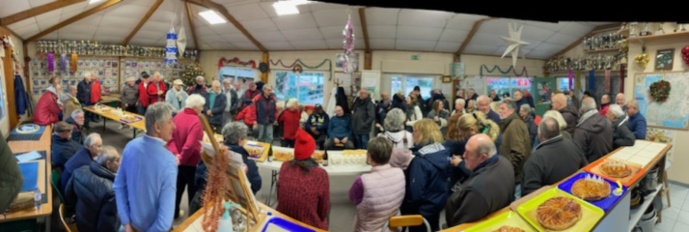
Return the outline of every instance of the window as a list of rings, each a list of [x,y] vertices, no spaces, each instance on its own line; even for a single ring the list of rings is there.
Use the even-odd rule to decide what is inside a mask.
[[[433,90],[434,78],[432,77],[421,77],[409,76],[393,75],[391,78],[391,89],[390,93],[392,94],[396,93],[401,90],[407,95],[412,92],[415,86],[419,86],[420,88],[421,96],[425,99],[429,99],[431,95],[430,94],[431,90]]]
[[[323,104],[325,76],[323,72],[303,72],[299,74],[289,71],[276,71],[275,86],[274,92],[276,95],[278,100],[285,101],[291,98],[296,98],[300,104]]]
[[[504,93],[509,93],[510,97],[512,97],[514,91],[518,89],[523,90],[531,91],[531,78],[519,78],[497,77],[486,77],[487,83],[487,91],[495,90],[498,95],[502,97]]]
[[[218,75],[218,79],[222,84],[224,80],[228,78],[233,81],[238,80],[243,82],[242,89],[248,88],[248,81],[252,81],[256,79],[256,71],[252,69],[241,68],[237,67],[223,67],[219,69]]]

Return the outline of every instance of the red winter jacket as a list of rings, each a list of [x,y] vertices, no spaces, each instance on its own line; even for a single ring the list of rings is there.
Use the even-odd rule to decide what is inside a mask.
[[[156,83],[152,81],[148,84],[147,89],[147,91],[149,99],[149,104],[153,104],[160,101],[160,102],[164,102],[165,100],[166,87],[164,81],[159,81],[156,86]],[[158,95],[158,90],[162,91],[162,95]]]
[[[139,93],[139,104],[140,102],[141,106],[146,107],[149,105],[149,97],[147,91],[146,93],[146,88],[144,85],[144,81],[140,82],[138,87]]]
[[[38,101],[35,108],[34,117],[34,123],[42,126],[47,125],[53,124],[59,121],[59,115],[61,110],[58,104],[58,98],[56,94],[51,91],[45,91]]]
[[[91,85],[91,103],[95,103],[94,104],[100,101],[101,99],[102,94],[101,85],[98,79],[94,79]]]
[[[256,120],[256,116],[254,104],[251,104],[247,106],[243,108],[243,109],[240,113],[239,112],[235,118],[236,121],[243,120],[245,124],[249,127],[251,127],[255,124]]]
[[[195,166],[199,163],[201,158],[200,154],[201,148],[201,144],[198,142],[203,140],[203,127],[197,114],[193,109],[185,108],[182,112],[177,114],[174,118],[173,121],[176,127],[173,133],[172,139],[168,142],[167,147],[173,155],[179,155],[180,159],[180,165],[197,167]]]
[[[278,123],[283,126],[283,139],[294,140],[297,130],[300,126],[301,112],[298,110],[284,110],[278,119]]]

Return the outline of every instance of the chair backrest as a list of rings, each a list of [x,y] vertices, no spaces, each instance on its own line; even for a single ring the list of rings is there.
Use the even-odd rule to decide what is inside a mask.
[[[66,218],[65,211],[66,211],[64,203],[61,203],[59,207],[59,216],[62,223],[66,231],[67,232],[78,232],[75,223],[67,223]]]
[[[431,232],[431,228],[429,223],[425,219],[422,215],[418,214],[413,215],[403,215],[390,217],[381,230],[381,232],[384,232],[387,227],[390,230],[397,230],[394,228],[402,227],[406,227],[424,225],[426,226],[426,231]]]
[[[64,204],[64,199],[63,195],[60,190],[60,182],[61,176],[60,172],[54,169],[51,172],[51,185],[52,187],[54,192],[57,193],[58,196],[62,204],[63,202]]]

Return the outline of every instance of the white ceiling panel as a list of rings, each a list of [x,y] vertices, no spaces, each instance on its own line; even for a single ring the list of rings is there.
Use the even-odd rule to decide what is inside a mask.
[[[106,13],[106,15],[111,16],[116,16],[133,18],[136,17],[140,19],[146,14],[150,7],[140,6],[137,5],[120,3],[113,7],[112,6],[113,9]]]
[[[261,0],[215,0],[216,3],[229,6],[236,6],[243,5],[251,3],[256,3],[260,1]]]
[[[539,28],[534,26],[528,25],[524,25],[524,27],[522,31],[521,38],[523,40],[529,40],[529,42],[541,41],[546,40],[554,35],[556,32]]]
[[[258,50],[258,48],[251,42],[233,42],[233,43],[238,49],[247,50]]]
[[[282,33],[287,39],[291,41],[304,40],[321,40],[324,38],[323,37],[318,29],[302,29],[298,30],[283,30]]]
[[[140,19],[135,18],[131,18],[118,16],[113,16],[107,15],[102,18],[100,23],[99,26],[106,29],[111,28],[113,29],[118,28],[126,28],[129,30],[133,30],[136,25],[140,22]]]
[[[399,15],[399,20],[398,24],[402,26],[413,26],[444,28],[448,21],[453,15],[453,13],[439,11],[423,10],[418,10],[402,9]]]
[[[335,26],[339,26],[344,27],[348,21],[348,17],[347,8],[342,9],[330,10],[325,10],[313,11],[312,13],[315,19],[318,26],[320,27]],[[351,11],[351,15],[352,23],[355,27],[360,27],[361,23],[360,24],[360,19],[358,11]]]
[[[59,23],[58,21],[44,20],[37,20],[39,29],[42,31],[47,29]]]
[[[321,33],[325,39],[344,38],[343,32],[344,28],[345,27],[337,26],[333,26],[331,27],[321,27],[318,29],[322,32]],[[363,32],[361,28],[359,27],[355,27],[354,34],[355,34],[355,38],[363,38]]]
[[[440,42],[438,42],[435,47],[434,51],[443,52],[457,52],[459,49],[461,45],[460,43],[441,42]]]
[[[17,0],[12,0],[11,3],[8,1],[3,1],[3,5],[0,9],[0,17],[4,17],[27,10],[31,8],[29,1],[23,0],[15,1]]]
[[[232,43],[243,42],[250,42],[250,41],[247,37],[242,34],[227,34],[225,35],[220,35],[221,38]]]
[[[211,35],[216,35],[216,33],[210,28],[206,26],[204,26],[198,27],[198,25],[195,29],[197,36],[200,38],[204,36]]]
[[[29,2],[32,8],[44,5],[48,3],[54,2],[57,0],[31,0]]]
[[[275,18],[272,18],[274,22],[280,30],[293,30],[297,29],[316,28],[317,26],[316,22],[314,21],[313,16],[309,13],[303,13],[296,15],[286,15]]]
[[[71,33],[84,33],[93,34],[99,28],[95,25],[77,25],[73,24],[64,27],[60,29],[60,33],[62,37],[62,32]]]
[[[412,40],[417,40],[436,41],[438,40],[443,30],[442,28],[426,27],[398,26],[397,35],[397,39]]]
[[[506,44],[508,42],[505,42],[502,38],[502,36],[508,37],[506,35],[502,35],[483,33],[476,33],[472,39],[470,43],[470,44],[485,45],[497,46],[502,44]]]
[[[560,30],[565,25],[561,23],[548,22],[538,21],[532,21],[528,20],[524,22],[526,23],[525,28],[528,26],[536,27],[537,28],[551,31],[556,32]]]
[[[446,23],[446,28],[452,29],[463,30],[471,30],[476,21],[487,17],[483,16],[473,15],[460,14],[456,14],[451,18],[449,19],[447,25]]]
[[[389,50],[391,49],[395,49],[395,45],[396,41],[393,39],[369,39],[369,45],[371,49],[385,49]]]
[[[583,36],[589,32],[593,29],[593,26],[591,26],[583,24],[576,22],[565,22],[563,28],[558,32],[567,35],[579,37]]]
[[[73,25],[89,25],[98,26],[100,23],[103,16],[99,15],[91,15],[72,24]]]
[[[218,34],[233,34],[242,33],[237,29],[232,25],[233,24],[228,23],[224,24],[217,24],[208,26],[211,30]]]
[[[59,10],[54,10],[38,15],[35,18],[37,22],[38,20],[39,26],[42,21],[47,21],[53,23],[53,24],[57,24],[60,18],[62,11],[61,9],[57,9]]]
[[[565,34],[559,33],[557,33],[547,40],[547,42],[552,44],[568,46],[569,45],[575,41],[579,39],[579,37],[570,36]]]
[[[68,40],[91,40],[93,37],[93,33],[77,32],[59,32],[58,35],[59,39]]]
[[[158,32],[156,32],[145,30],[139,30],[135,36],[133,38],[139,38],[149,39],[153,39],[157,40],[162,37],[166,37],[166,34],[162,34]]]
[[[320,2],[315,2],[315,1],[311,3],[303,6],[310,8],[309,9],[312,11],[325,10],[342,10],[351,9],[353,13],[359,10],[357,10],[358,6],[352,6],[341,4],[326,3]]]
[[[285,41],[276,41],[272,42],[267,42],[261,43],[269,50],[293,50],[294,48],[289,42]]]
[[[541,52],[536,51],[529,53],[530,54],[526,57],[533,59],[546,59],[552,56],[553,53]]]
[[[52,32],[54,33],[51,33],[41,38],[41,39],[48,40],[57,40],[58,38],[58,33],[56,32]]]
[[[142,6],[150,6],[156,1],[146,0],[129,0],[129,4],[133,5]]]
[[[278,29],[274,22],[270,19],[262,19],[258,20],[242,21],[241,23],[249,32],[253,32],[272,31],[277,31]]]
[[[321,49],[327,47],[325,40],[320,39],[322,40],[290,40],[290,42],[294,47],[296,49]]]
[[[398,15],[401,9],[379,8],[374,7],[372,8],[366,8],[365,10],[366,16],[366,20],[369,26],[374,25],[397,25],[398,19]]]
[[[271,32],[252,33],[252,36],[262,43],[269,42],[274,42],[285,41],[286,39],[284,35],[281,32],[277,31],[269,31]]]
[[[376,38],[377,39],[395,39],[397,35],[397,27],[393,26],[385,26],[371,25],[373,26],[368,26],[368,34],[370,39]]]
[[[538,52],[548,53],[552,54],[556,53],[565,47],[566,46],[552,44],[546,43],[542,43],[536,47],[536,50],[538,50]]]
[[[79,3],[75,4],[62,8],[62,20],[67,19],[64,17],[70,17],[82,12],[86,10],[96,6],[100,4],[93,4],[89,5],[87,1]]]
[[[158,10],[163,10],[167,11],[174,12],[177,10],[180,10],[180,12],[184,10],[184,2],[182,1],[168,0],[164,0],[162,4],[159,6]],[[153,2],[155,1],[150,1]]]
[[[500,19],[496,19],[485,21],[481,26],[478,31],[480,33],[487,33],[500,35],[505,36],[509,36],[509,23],[516,23],[517,29],[521,24],[525,28],[530,26],[523,24],[525,24],[523,20],[504,19]],[[521,34],[524,35],[524,33]]]
[[[27,38],[40,32],[40,30],[37,24],[35,23],[28,25],[16,29],[12,29],[13,31],[24,38]]]
[[[8,27],[13,30],[18,29],[25,26],[28,26],[36,24],[36,20],[35,17],[31,17],[14,23],[9,25]]]
[[[98,41],[101,42],[107,43],[120,44],[126,38],[126,34],[124,35],[109,35],[96,33],[93,37],[93,39]]]
[[[344,39],[329,39],[327,40],[326,41],[326,45],[327,43],[329,49],[343,49],[344,45]],[[363,45],[363,41],[356,41],[355,39],[355,45],[362,43]]]
[[[434,49],[437,42],[433,41],[412,40],[408,40],[398,39],[397,41],[396,39],[396,44],[395,48],[397,49],[404,50],[412,50],[427,51],[431,51]]]
[[[464,53],[475,54],[492,54],[498,50],[499,46],[495,45],[484,45],[476,44],[472,42],[465,48]]]
[[[266,19],[270,17],[269,15],[265,13],[260,5],[253,3],[247,4],[232,6],[230,7],[226,6],[230,14],[239,21],[250,20]]]
[[[465,40],[469,32],[469,31],[458,30],[448,29],[444,29],[440,37],[439,41],[453,42],[458,43]]]

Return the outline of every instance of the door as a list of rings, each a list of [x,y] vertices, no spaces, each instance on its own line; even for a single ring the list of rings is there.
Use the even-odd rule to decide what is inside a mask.
[[[532,92],[534,96],[535,112],[538,115],[542,116],[546,111],[550,109],[550,100],[554,90],[557,88],[557,78],[539,77],[533,77]]]

